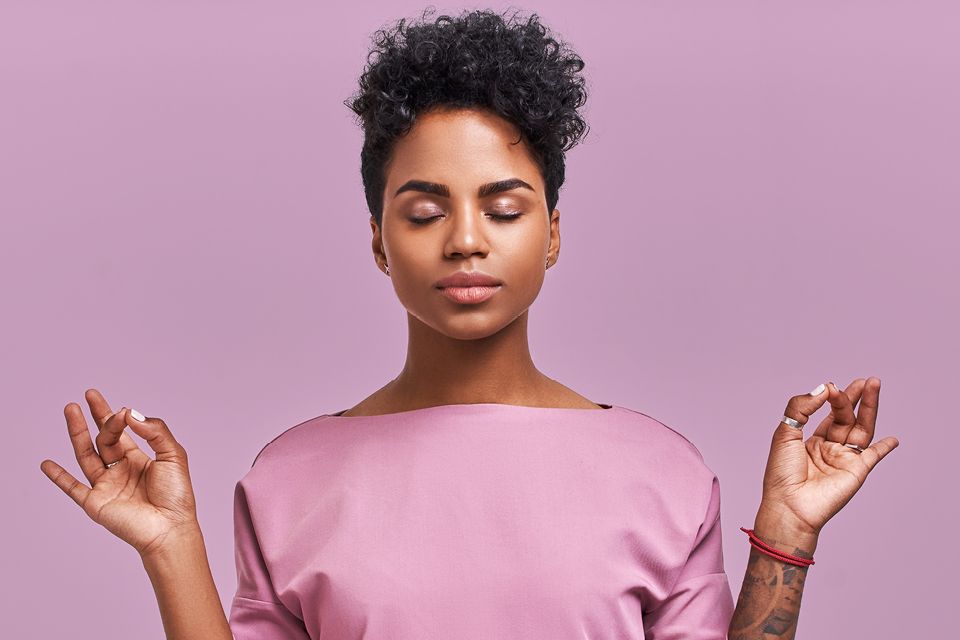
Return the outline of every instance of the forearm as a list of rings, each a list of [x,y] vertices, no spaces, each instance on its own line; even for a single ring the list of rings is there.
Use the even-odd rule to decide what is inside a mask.
[[[781,639],[791,640],[795,638],[804,584],[809,567],[794,565],[774,558],[760,551],[751,545],[748,563],[738,600],[729,628],[728,640]],[[758,515],[754,528],[755,535],[770,546],[802,558],[812,558],[817,544],[817,535],[799,531],[783,524],[780,519]]]
[[[198,527],[195,532],[180,537],[160,551],[141,558],[155,591],[167,640],[234,640],[211,573],[202,535]]]

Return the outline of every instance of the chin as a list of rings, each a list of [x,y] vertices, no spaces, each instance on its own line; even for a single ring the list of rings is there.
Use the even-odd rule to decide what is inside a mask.
[[[489,312],[485,313],[474,310],[468,313],[460,312],[447,313],[442,315],[436,312],[428,316],[421,315],[411,312],[414,317],[437,332],[449,338],[460,340],[476,340],[486,338],[496,334],[511,324],[516,318],[505,317],[498,313]]]
[[[493,318],[474,317],[468,318],[447,318],[441,323],[431,325],[434,329],[448,337],[460,340],[476,340],[486,338],[496,334],[507,326],[509,322],[495,322]]]

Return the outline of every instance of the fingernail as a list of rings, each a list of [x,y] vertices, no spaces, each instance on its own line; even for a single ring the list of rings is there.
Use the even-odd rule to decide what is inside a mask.
[[[831,382],[830,383],[833,387],[833,388],[839,392],[840,390],[835,383]]]
[[[814,396],[816,396],[820,394],[826,389],[825,385],[821,383],[815,388],[811,391],[810,390],[809,395]]]
[[[145,418],[146,417],[135,409],[131,409],[130,412],[134,419],[140,422],[144,422]]]

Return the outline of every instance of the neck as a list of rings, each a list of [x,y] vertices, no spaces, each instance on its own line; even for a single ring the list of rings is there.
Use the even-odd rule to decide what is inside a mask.
[[[497,333],[483,338],[460,340],[442,334],[408,313],[408,351],[403,371],[389,384],[391,396],[402,398],[403,405],[420,406],[439,404],[480,403],[534,404],[552,381],[535,367],[530,355],[527,332],[528,311],[526,311]]]

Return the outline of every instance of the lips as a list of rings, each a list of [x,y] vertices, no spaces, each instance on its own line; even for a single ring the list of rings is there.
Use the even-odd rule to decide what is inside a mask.
[[[438,289],[440,294],[455,302],[462,304],[478,304],[489,299],[501,289],[500,285],[494,286],[478,286],[464,287],[452,286]]]
[[[481,271],[473,271],[469,272],[457,272],[438,281],[435,286],[442,289],[449,287],[488,287],[502,285],[501,281]]]

